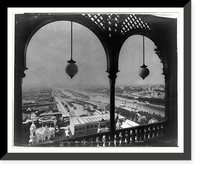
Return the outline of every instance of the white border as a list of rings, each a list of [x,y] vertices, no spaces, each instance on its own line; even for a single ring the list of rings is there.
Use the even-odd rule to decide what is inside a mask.
[[[131,153],[184,153],[183,146],[183,112],[183,79],[184,75],[183,74],[184,70],[183,63],[183,30],[183,8],[8,8],[8,54],[8,153],[41,153],[39,152],[48,153],[78,153],[85,152],[102,153],[109,152],[120,153],[124,152]],[[66,12],[73,13],[79,13],[83,12],[88,13],[96,12],[103,13],[136,13],[155,14],[160,15],[167,14],[168,17],[177,17],[178,21],[178,83],[178,118],[178,147],[126,147],[114,147],[98,148],[94,147],[88,148],[81,147],[77,148],[71,147],[63,148],[57,148],[53,147],[49,148],[23,147],[13,147],[14,115],[14,24],[14,14],[31,13],[49,13],[53,12],[58,13]]]

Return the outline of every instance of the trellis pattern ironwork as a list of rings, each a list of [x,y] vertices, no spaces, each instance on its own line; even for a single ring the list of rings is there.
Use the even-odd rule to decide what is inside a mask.
[[[151,27],[138,16],[134,15],[130,14],[132,15],[128,15],[124,20],[121,26],[121,33],[124,34],[132,29],[144,29],[151,30]]]
[[[105,24],[103,16],[99,14],[81,14],[87,18],[91,19],[91,20],[103,30],[107,29],[105,28]]]
[[[143,19],[137,15],[132,14],[128,15],[110,14],[81,14],[84,16],[94,22],[103,32],[107,32],[108,37],[111,38],[118,33],[121,35],[123,35],[131,30],[136,29],[143,29],[151,31],[152,29]]]

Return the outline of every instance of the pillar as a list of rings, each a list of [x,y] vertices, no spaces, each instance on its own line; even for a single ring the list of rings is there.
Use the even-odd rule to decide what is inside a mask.
[[[110,77],[110,130],[112,134],[112,138],[113,138],[115,131],[115,77]]]
[[[18,146],[22,144],[22,79],[20,78],[15,78],[14,87],[14,146]]]

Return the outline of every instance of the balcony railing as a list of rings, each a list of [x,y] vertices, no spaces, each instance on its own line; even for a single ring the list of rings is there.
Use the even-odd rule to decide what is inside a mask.
[[[161,136],[164,134],[166,126],[166,121],[161,121],[163,122],[160,122],[149,124],[138,126],[131,128],[127,128],[118,130],[117,129],[113,135],[111,132],[99,133],[93,135],[89,135],[75,138],[68,138],[62,139],[58,141],[51,141],[33,145],[30,146],[38,147],[42,146],[43,147],[107,147],[112,146],[110,147],[117,146],[122,146],[126,147],[133,146],[142,146],[147,140]]]

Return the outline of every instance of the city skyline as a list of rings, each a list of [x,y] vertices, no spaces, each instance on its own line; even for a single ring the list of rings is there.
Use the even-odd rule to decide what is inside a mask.
[[[23,84],[22,88],[24,89],[39,88],[64,88],[62,89],[67,88],[79,88],[76,86],[72,86],[62,85],[58,85],[52,86],[54,85],[50,86],[52,85],[38,85],[32,86],[34,85],[30,86],[32,85],[28,86],[24,86]],[[159,85],[165,86],[165,84],[145,84],[141,85],[137,84],[133,85],[135,84],[123,84],[125,85],[116,84],[115,87],[121,87],[119,88],[123,87],[121,88],[126,87],[136,87],[140,86],[140,87],[144,86],[142,87],[149,86],[161,86]],[[81,85],[80,88],[97,88],[101,87],[108,88],[110,87],[110,84],[100,84],[96,85]]]

